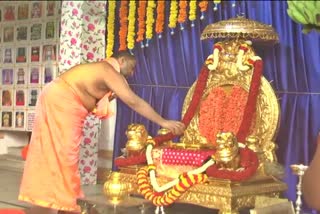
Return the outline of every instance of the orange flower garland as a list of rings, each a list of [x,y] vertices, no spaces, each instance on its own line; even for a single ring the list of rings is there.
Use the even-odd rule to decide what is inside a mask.
[[[208,1],[206,0],[202,0],[199,4],[200,9],[201,13],[201,15],[200,19],[203,20],[204,18],[204,13],[207,9],[208,5]]]
[[[107,36],[106,41],[107,45],[106,50],[106,58],[107,58],[111,57],[113,53],[114,41],[114,28],[115,14],[116,2],[114,1],[108,1],[108,9],[107,26]]]
[[[122,0],[121,3],[120,7],[120,11],[119,15],[120,21],[119,40],[120,45],[119,50],[119,51],[128,49],[127,48],[126,41],[126,39],[128,31],[128,25],[127,27],[128,19],[128,1],[126,0]]]
[[[143,0],[141,0],[140,2],[139,0],[138,15],[138,29],[136,42],[141,42],[141,48],[143,48],[144,47],[143,42],[142,42],[144,38],[145,28],[145,23],[146,9],[147,1]]]
[[[176,27],[178,11],[178,5],[177,0],[172,0],[170,3],[170,7],[169,24],[169,28],[171,28],[171,35],[175,34],[174,33],[174,28]]]
[[[164,28],[165,12],[165,1],[163,0],[159,0],[161,1],[158,1],[157,7],[157,11],[156,28],[155,30],[156,32],[159,36],[160,39],[162,37],[161,34],[162,33]]]
[[[194,27],[194,22],[196,18],[196,7],[197,1],[195,0],[191,0],[189,4],[190,6],[189,15],[189,19],[191,22],[191,26]]]
[[[135,0],[130,0],[129,3],[128,27],[128,33],[127,37],[128,49],[131,50],[134,48],[135,38],[134,40],[135,34],[135,18],[136,4]]]
[[[188,5],[186,0],[180,0],[179,5],[180,10],[179,8],[178,22],[179,22],[181,27],[179,28],[182,30],[184,30],[183,23],[185,22],[187,15],[186,8],[187,10],[187,5]]]
[[[205,174],[189,175],[186,173],[182,174],[179,178],[179,183],[174,186],[164,194],[164,193],[160,192],[160,193],[154,191],[151,185],[148,180],[148,176],[149,170],[153,170],[156,168],[153,166],[147,166],[149,167],[144,167],[140,169],[137,173],[138,190],[145,198],[146,199],[152,201],[153,204],[157,206],[165,206],[169,205],[173,203],[184,193],[192,186],[198,183],[202,183],[206,181],[207,180],[207,176]]]
[[[147,10],[146,27],[146,37],[147,41],[146,45],[148,48],[149,40],[152,38],[153,34],[153,25],[155,20],[153,16],[154,10],[154,9],[156,6],[155,1],[153,0],[148,0]]]

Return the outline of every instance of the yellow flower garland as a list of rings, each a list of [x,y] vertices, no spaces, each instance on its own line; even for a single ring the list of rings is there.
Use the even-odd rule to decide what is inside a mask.
[[[192,28],[194,25],[194,21],[196,18],[196,17],[197,1],[195,0],[191,0],[189,6],[190,10],[189,11],[189,19],[192,23],[191,24]]]
[[[148,0],[147,8],[146,21],[146,37],[147,41],[146,46],[148,46],[148,40],[150,40],[152,38],[153,34],[153,25],[155,21],[154,16],[154,9],[156,8],[156,4],[154,0]]]
[[[130,0],[129,2],[129,6],[128,23],[128,33],[127,37],[128,49],[131,50],[134,48],[135,40],[135,20],[136,4],[135,0]]]
[[[107,42],[106,54],[106,58],[107,58],[111,57],[113,53],[114,43],[114,27],[115,15],[116,1],[108,1],[108,9],[107,26],[107,31],[108,29],[107,35],[107,39],[106,44]]]
[[[170,10],[169,23],[168,27],[172,29],[171,34],[175,34],[174,33],[173,29],[175,28],[177,23],[178,9],[178,2],[176,0],[172,0],[170,6]]]

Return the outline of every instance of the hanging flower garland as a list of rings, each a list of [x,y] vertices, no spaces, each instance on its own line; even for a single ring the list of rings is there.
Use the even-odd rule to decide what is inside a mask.
[[[189,6],[190,10],[189,11],[189,19],[191,22],[191,26],[194,27],[194,22],[196,19],[196,15],[197,1],[195,0],[191,0]]]
[[[162,34],[164,28],[165,14],[165,3],[167,3],[163,0],[162,1],[158,1],[157,6],[157,15],[156,24],[156,28],[155,30],[158,35],[159,39],[160,38],[162,37],[161,33]]]
[[[131,51],[134,47],[135,41],[134,36],[135,38],[135,18],[136,4],[135,0],[130,0],[129,3],[128,27],[128,33],[127,37],[128,49]]]
[[[154,10],[156,6],[156,4],[154,0],[148,0],[147,10],[146,25],[146,38],[147,40],[146,45],[148,48],[149,42],[149,40],[152,39],[153,33],[153,25],[155,21],[153,14],[154,14]]]
[[[114,29],[115,15],[116,1],[108,1],[108,16],[106,22],[107,20],[107,37],[106,41],[107,45],[106,52],[106,58],[107,58],[111,57],[113,53],[114,41]]]
[[[128,31],[128,25],[127,27],[128,21],[128,1],[126,0],[122,0],[120,6],[120,11],[119,15],[120,23],[119,40],[120,45],[119,50],[119,51],[128,49],[127,48],[126,41],[126,39]]]
[[[180,10],[179,8],[179,10],[178,21],[180,25],[180,29],[183,30],[184,30],[183,24],[186,20],[187,16],[187,12],[186,10],[188,5],[186,0],[180,0],[179,5]]]
[[[170,7],[169,24],[169,28],[171,28],[171,35],[175,34],[174,33],[174,29],[176,26],[177,22],[178,8],[178,4],[177,0],[172,0],[170,3]]]
[[[146,9],[147,1],[143,0],[141,0],[140,2],[139,0],[138,15],[138,28],[137,37],[136,41],[141,43],[141,48],[143,48],[144,47],[143,42],[145,30],[145,23]]]
[[[203,1],[199,2],[199,5],[201,14],[200,19],[203,20],[204,18],[204,14],[207,9],[208,5],[208,1],[206,0],[201,0]]]
[[[214,9],[213,7],[214,11],[217,11],[218,10],[218,6],[221,2],[221,0],[213,0],[214,5]]]

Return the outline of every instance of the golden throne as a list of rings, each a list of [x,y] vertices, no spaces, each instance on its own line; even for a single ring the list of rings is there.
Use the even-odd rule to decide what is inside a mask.
[[[131,124],[127,133],[129,139],[127,144],[127,159],[146,161],[143,155],[146,151],[147,167],[143,164],[137,164],[133,166],[120,165],[120,177],[123,182],[131,182],[134,186],[134,191],[141,194],[145,190],[144,196],[160,206],[176,202],[195,204],[210,208],[219,209],[219,213],[238,213],[239,209],[247,207],[254,207],[256,196],[278,197],[288,187],[279,178],[283,172],[277,161],[275,153],[277,146],[274,141],[279,123],[279,106],[277,98],[269,82],[260,74],[257,62],[262,60],[255,54],[250,41],[277,42],[278,36],[271,27],[242,17],[238,17],[207,26],[202,34],[200,39],[215,38],[225,39],[215,44],[213,53],[207,59],[197,81],[192,85],[187,94],[182,108],[183,121],[189,125],[178,143],[171,142],[170,138],[164,137],[165,142],[158,147],[154,145],[156,140],[151,138],[140,124]],[[151,188],[147,191],[141,186],[151,182]],[[168,190],[164,194],[149,196],[161,190]],[[160,135],[168,136],[165,130],[159,130]],[[157,181],[158,191],[154,186]],[[126,158],[116,158],[121,161]],[[149,150],[149,144],[153,144]],[[179,181],[181,186],[176,185]]]

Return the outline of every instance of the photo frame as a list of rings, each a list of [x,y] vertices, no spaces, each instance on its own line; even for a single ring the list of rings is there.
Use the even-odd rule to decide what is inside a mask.
[[[45,39],[47,40],[51,40],[55,39],[56,35],[56,25],[54,20],[49,20],[51,21],[46,22],[45,29]]]
[[[31,25],[30,30],[30,40],[32,41],[36,41],[41,40],[42,36],[42,23],[35,23]]]
[[[49,45],[43,45],[42,58],[42,60],[43,62],[54,61],[56,60],[56,46],[55,44],[51,44]]]
[[[16,28],[16,41],[19,42],[24,42],[28,41],[28,25],[18,25]]]
[[[28,74],[27,71],[27,67],[17,67],[15,70],[15,83],[16,87],[25,87],[27,84],[27,78]]]
[[[2,68],[2,85],[7,86],[12,86],[13,84],[13,68]]]
[[[31,19],[40,18],[42,17],[42,12],[43,2],[39,1],[35,1],[31,3],[31,7],[30,12],[31,10],[31,16],[30,14]]]
[[[3,107],[12,108],[13,106],[13,98],[12,89],[10,88],[2,88],[1,95],[1,102],[2,100],[1,105]]]
[[[29,85],[39,85],[40,83],[40,77],[41,79],[40,73],[41,75],[40,70],[40,66],[38,65],[34,65],[36,66],[31,66],[29,70],[29,79],[28,77],[29,81],[28,80]]]
[[[12,111],[2,111],[1,116],[1,127],[4,128],[12,128],[12,122],[13,116]]]
[[[40,56],[41,52],[41,46],[39,45],[34,45],[30,47],[30,62],[33,63],[39,63],[41,58]]]
[[[28,110],[26,113],[27,114],[26,117],[26,131],[32,131],[33,126],[35,119],[35,112],[33,111]]]
[[[40,88],[29,88],[28,91],[28,105],[29,109],[31,106],[31,108],[36,106],[36,103],[40,93]]]
[[[16,50],[16,63],[27,63],[27,57],[28,59],[27,54],[27,47],[17,47]]]
[[[46,1],[46,16],[49,17],[55,16],[56,8],[56,1]]]
[[[18,4],[17,13],[17,20],[25,20],[29,18],[29,3],[22,2]]]
[[[14,128],[19,129],[25,129],[26,118],[25,114],[26,116],[26,112],[22,110],[18,110],[14,112],[14,119],[15,123]]]
[[[16,17],[15,6],[13,5],[5,5],[3,8],[3,20],[6,21],[15,21]]]
[[[12,47],[4,47],[3,54],[3,63],[7,63],[10,64],[14,62],[14,51]]]
[[[57,75],[56,66],[51,64],[45,64],[43,67],[41,77],[42,75],[42,83],[43,85],[47,84],[52,81],[52,80],[56,78]]]
[[[20,107],[25,107],[26,105],[26,94],[25,90],[21,88],[22,89],[17,88],[14,92],[15,92],[14,95],[15,95],[14,98],[15,98],[14,101],[15,107],[19,108]]]
[[[5,43],[9,43],[14,42],[14,25],[6,25],[4,26],[3,27],[3,42]]]

